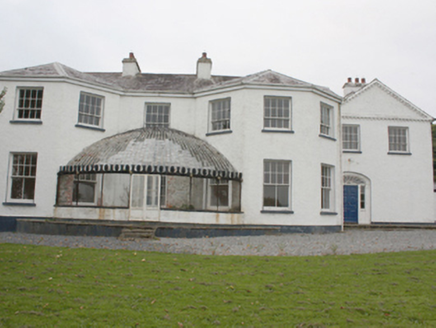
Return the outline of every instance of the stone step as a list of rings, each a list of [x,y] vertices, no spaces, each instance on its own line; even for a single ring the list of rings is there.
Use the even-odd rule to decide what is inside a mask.
[[[149,239],[153,238],[155,233],[155,229],[150,227],[145,227],[143,228],[126,228],[122,229],[122,231],[119,237],[119,239],[129,240],[140,239]]]

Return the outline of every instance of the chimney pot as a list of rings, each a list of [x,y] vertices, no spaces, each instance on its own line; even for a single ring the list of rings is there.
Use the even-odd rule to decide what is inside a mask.
[[[130,52],[129,54],[129,58],[132,59],[136,58],[135,57],[133,52]]]
[[[364,78],[362,78],[361,81],[364,85],[366,83],[366,79]]]
[[[207,58],[207,53],[205,52],[203,52],[202,55],[203,58]]]
[[[348,83],[351,83],[352,82],[352,78],[350,77],[348,77]]]
[[[359,83],[359,78],[355,78],[355,83]]]

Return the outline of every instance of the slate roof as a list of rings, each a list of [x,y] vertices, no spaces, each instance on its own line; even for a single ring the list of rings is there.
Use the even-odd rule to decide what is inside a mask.
[[[232,76],[223,76],[213,75],[210,80],[198,79],[195,74],[163,74],[141,73],[134,76],[123,77],[121,72],[108,73],[100,72],[91,72],[87,73],[81,72],[60,63],[55,62],[49,64],[7,71],[0,72],[0,77],[27,77],[64,78],[76,80],[88,83],[95,84],[124,92],[154,92],[191,94],[197,92],[229,87],[241,85],[264,85],[286,86],[317,89],[339,99],[342,98],[326,87],[323,87],[312,84],[269,70],[264,71],[242,77]]]
[[[88,172],[99,173],[110,172],[114,173],[119,172],[156,173],[203,177],[215,177],[219,176],[236,180],[240,179],[242,175],[236,171],[232,164],[217,150],[205,141],[178,130],[160,127],[140,128],[105,138],[85,148],[64,166],[60,169],[60,173],[77,173]]]

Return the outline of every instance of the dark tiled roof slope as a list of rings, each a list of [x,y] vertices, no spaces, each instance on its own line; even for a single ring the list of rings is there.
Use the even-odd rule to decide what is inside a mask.
[[[96,72],[85,73],[56,62],[49,64],[1,72],[0,77],[30,77],[67,78],[98,85],[124,92],[154,92],[191,94],[197,92],[242,85],[257,85],[290,87],[315,89],[339,99],[341,98],[328,88],[312,84],[269,70],[264,71],[242,77],[230,76],[221,76],[213,75],[210,80],[198,79],[195,74],[163,74],[141,73],[134,76],[129,76],[123,77],[121,72],[108,73]]]

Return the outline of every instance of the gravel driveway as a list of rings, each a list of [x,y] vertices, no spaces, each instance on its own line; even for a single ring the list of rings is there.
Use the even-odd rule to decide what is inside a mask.
[[[107,249],[119,249],[153,251],[171,253],[182,253],[212,255],[244,255],[275,256],[279,255],[290,256],[307,256],[333,254],[346,254],[391,252],[436,249],[436,230],[400,230],[384,231],[350,230],[342,233],[322,234],[301,234],[271,235],[244,237],[189,238],[162,238],[153,240],[122,241],[112,237],[57,236],[4,232],[0,233],[0,243],[13,243],[68,247],[76,248],[81,247]]]

